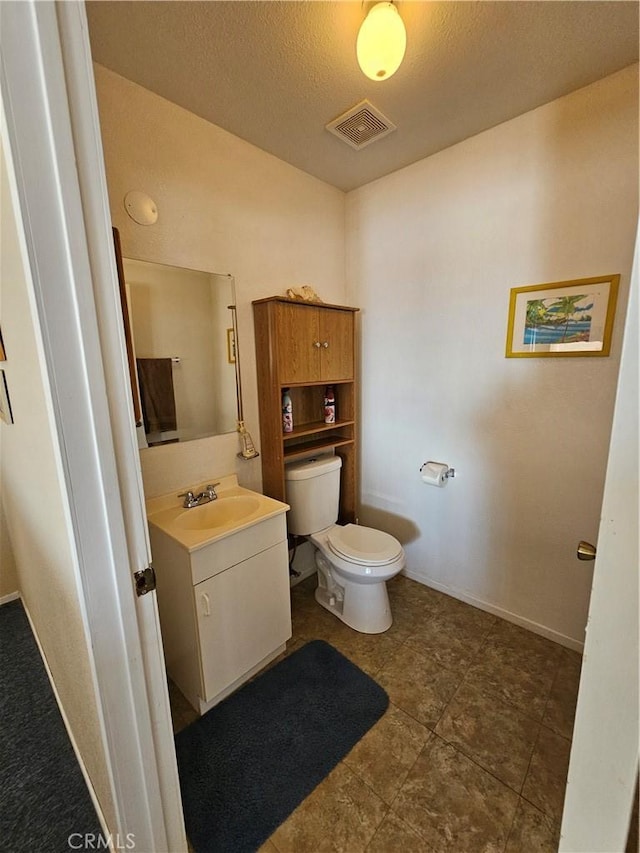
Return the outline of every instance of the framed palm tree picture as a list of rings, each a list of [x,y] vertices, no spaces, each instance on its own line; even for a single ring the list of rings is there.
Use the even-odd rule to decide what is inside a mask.
[[[606,276],[520,287],[511,289],[506,347],[506,357],[609,356],[611,340],[620,275]]]

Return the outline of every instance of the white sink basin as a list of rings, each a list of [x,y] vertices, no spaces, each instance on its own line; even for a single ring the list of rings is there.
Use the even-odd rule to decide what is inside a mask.
[[[241,522],[256,512],[260,505],[260,501],[257,497],[241,495],[221,497],[201,506],[191,508],[186,510],[175,518],[174,524],[178,527],[185,530],[208,530],[226,526],[233,523]]]
[[[146,503],[148,521],[151,526],[161,530],[190,552],[204,547],[216,541],[235,534],[239,531],[281,514],[289,509],[288,505],[251,490],[239,486],[236,474],[219,477],[210,477],[208,482],[218,482],[216,489],[219,498],[201,506],[185,509],[179,491],[185,492],[187,488],[177,489],[171,493],[148,499]],[[206,489],[207,483],[187,486],[196,494]]]

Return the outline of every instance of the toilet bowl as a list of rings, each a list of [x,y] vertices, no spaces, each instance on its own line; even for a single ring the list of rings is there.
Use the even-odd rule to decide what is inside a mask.
[[[358,632],[373,634],[387,631],[393,621],[385,582],[393,577],[405,567],[405,554],[399,542],[388,534],[371,528],[350,524],[343,526],[335,524],[308,537],[316,547],[315,560],[318,571],[318,586],[315,593],[316,601]]]
[[[285,466],[286,495],[290,508],[287,522],[289,534],[305,536],[316,546],[315,561],[318,572],[318,585],[315,596],[319,603],[356,631],[372,634],[384,632],[392,625],[392,616],[385,582],[405,567],[405,556],[402,546],[393,536],[378,530],[353,524],[338,525],[341,458],[334,454],[310,458]]]

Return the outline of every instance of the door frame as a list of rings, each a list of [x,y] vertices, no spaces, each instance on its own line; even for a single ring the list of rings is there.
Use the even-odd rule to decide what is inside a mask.
[[[0,4],[3,135],[16,207],[20,214],[55,421],[79,564],[79,595],[93,672],[103,742],[116,816],[109,833],[135,836],[136,850],[186,851],[186,845],[155,592],[136,598],[132,574],[150,563],[140,466],[128,385],[128,375],[111,232],[108,198],[86,16],[83,2],[45,3],[29,2]]]

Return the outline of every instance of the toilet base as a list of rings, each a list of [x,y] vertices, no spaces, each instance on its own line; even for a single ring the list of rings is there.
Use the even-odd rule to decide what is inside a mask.
[[[393,620],[385,581],[376,583],[362,584],[353,583],[342,577],[337,578],[325,557],[318,551],[316,555],[316,563],[318,567],[318,586],[315,592],[316,601],[350,627],[360,633],[371,634],[383,633],[391,627]]]

